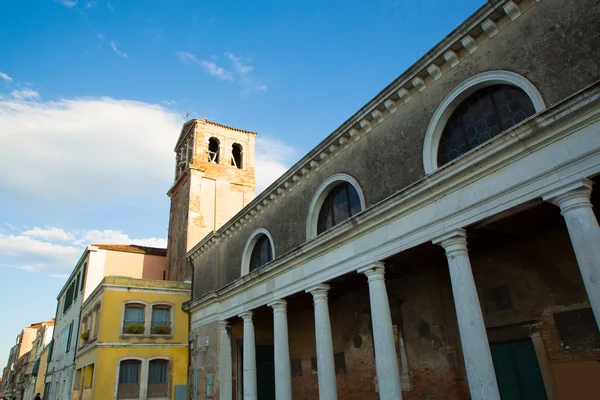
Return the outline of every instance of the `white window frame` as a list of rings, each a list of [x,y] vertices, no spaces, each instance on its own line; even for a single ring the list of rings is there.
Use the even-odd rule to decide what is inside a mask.
[[[423,149],[423,163],[425,174],[429,174],[435,171],[438,167],[437,162],[439,143],[442,134],[448,120],[457,107],[469,96],[479,90],[486,87],[499,84],[503,84],[516,87],[522,89],[532,101],[536,114],[546,109],[545,103],[540,93],[534,85],[524,77],[513,72],[501,70],[495,70],[478,74],[464,81],[451,91],[440,104],[434,113],[431,119],[426,132]]]
[[[147,384],[147,378],[148,370],[146,360],[142,358],[134,356],[125,356],[117,360],[116,375],[113,399],[117,399],[119,385],[120,369],[120,365],[122,361],[136,360],[140,362],[140,372],[139,383],[140,387],[138,400],[141,399],[145,399]],[[130,400],[136,400],[134,399],[127,399]]]
[[[174,316],[174,304],[167,302],[155,302],[150,305],[148,322],[147,329],[149,333],[149,336],[153,337],[157,337],[164,338],[173,337],[174,333],[175,323]],[[170,322],[171,330],[169,334],[164,334],[152,333],[152,311],[155,306],[169,307]]]
[[[361,206],[361,212],[365,210],[366,206],[363,191],[357,180],[353,177],[344,173],[338,173],[330,177],[320,185],[312,199],[309,208],[306,225],[306,235],[307,241],[316,237],[317,233],[318,217],[326,197],[333,188],[340,183],[346,182],[353,186],[358,194]]]
[[[140,369],[140,377],[139,382],[140,388],[139,395],[140,395],[138,399],[127,399],[130,400],[135,400],[146,399],[147,397],[149,366],[150,361],[157,360],[165,360],[169,362],[167,375],[168,387],[168,396],[165,398],[152,398],[152,400],[169,400],[172,388],[172,376],[173,360],[166,356],[154,356],[146,359],[134,356],[125,356],[117,360],[116,375],[113,398],[117,399],[119,385],[120,369],[121,361],[136,360],[141,362]],[[95,368],[94,373],[95,375]]]
[[[120,337],[143,337],[148,336],[149,321],[148,320],[148,309],[151,304],[144,301],[138,300],[129,300],[122,303],[122,309],[120,327]],[[145,306],[144,313],[144,332],[141,334],[124,333],[124,329],[125,325],[124,324],[125,310],[128,305],[136,305],[136,304]]]
[[[241,267],[241,276],[247,275],[250,271],[249,272],[251,257],[252,253],[256,244],[259,239],[263,234],[267,237],[270,242],[271,248],[271,257],[273,261],[275,258],[275,249],[274,242],[272,236],[268,230],[264,228],[258,228],[250,235],[247,241],[243,251]]]

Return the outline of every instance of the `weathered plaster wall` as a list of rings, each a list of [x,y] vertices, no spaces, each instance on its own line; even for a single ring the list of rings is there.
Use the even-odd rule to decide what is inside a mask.
[[[472,267],[491,343],[511,339],[497,332],[519,326],[531,326],[530,333],[539,332],[541,343],[549,364],[550,388],[554,387],[559,399],[582,398],[570,387],[560,386],[553,382],[561,379],[565,366],[600,361],[600,350],[592,347],[579,350],[564,348],[553,316],[556,312],[588,307],[587,298],[566,229],[562,226],[529,236],[525,234],[501,235],[475,230],[469,243]],[[447,264],[442,247],[431,246],[421,261],[423,268],[418,272],[399,273],[404,264],[402,259],[389,264],[386,279],[393,324],[402,328],[407,357],[410,389],[402,394],[406,400],[468,399],[469,395]],[[336,373],[338,397],[345,399],[377,399],[373,342],[367,281],[350,285],[344,281],[334,280],[331,284],[329,307],[332,329],[334,352],[344,352],[346,371]],[[313,399],[318,397],[317,375],[311,369],[311,358],[316,356],[314,317],[310,295],[288,299],[288,313],[290,358],[301,360],[302,376],[292,376],[293,399]],[[254,319],[257,344],[273,344],[272,311],[264,307],[255,311]],[[487,290],[507,285],[511,303],[510,308],[493,311],[487,310],[484,303]],[[206,358],[211,371],[218,375],[218,343],[211,340],[218,331],[214,323],[198,331],[202,336],[212,335]],[[234,394],[236,389],[238,351],[237,345],[243,338],[243,323],[239,318],[232,321]],[[579,385],[588,389],[600,384],[596,378],[590,377],[589,368],[578,375]]]
[[[287,195],[228,238],[224,238],[219,244],[223,257],[217,268],[222,268],[221,278],[214,286],[204,286],[202,291],[195,290],[196,296],[227,284],[240,276],[242,251],[250,234],[259,227],[267,228],[273,237],[277,258],[306,242],[305,226],[310,202],[320,184],[331,175],[341,172],[351,175],[358,181],[364,191],[367,208],[424,177],[422,156],[424,137],[429,122],[438,105],[451,90],[464,80],[479,73],[492,70],[507,70],[523,75],[537,87],[548,107],[595,82],[600,76],[597,60],[600,56],[600,6],[596,0],[583,0],[574,7],[569,3],[558,0],[546,0],[537,4],[507,26],[456,67],[431,84],[420,94],[316,172]],[[207,254],[194,261],[205,271],[214,259]]]
[[[176,181],[170,192],[171,202],[168,249],[169,280],[183,280],[191,276],[191,269],[185,258],[187,252],[207,235],[222,226],[254,198],[255,184],[254,158],[255,134],[212,124],[201,120],[195,120],[193,124],[194,140],[194,152],[191,164]],[[220,142],[218,163],[208,162],[208,143],[211,138],[215,138]],[[231,147],[236,143],[243,147],[242,168],[232,166]]]

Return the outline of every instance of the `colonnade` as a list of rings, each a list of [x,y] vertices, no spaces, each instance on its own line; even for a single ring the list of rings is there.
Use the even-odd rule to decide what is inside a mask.
[[[442,246],[446,252],[460,336],[471,396],[475,400],[500,400],[499,392],[483,318],[471,267],[467,245],[467,235],[465,229],[458,229],[432,240],[434,244]],[[590,198],[592,181],[585,179],[577,183],[545,195],[543,199],[559,206],[565,220],[594,314],[600,328],[600,228],[593,212]],[[364,274],[368,280],[377,376],[380,400],[402,400],[402,395],[398,365],[392,328],[392,321],[385,281],[385,265],[381,262],[374,262],[359,268],[357,272]],[[313,296],[318,374],[319,400],[337,400],[337,394],[332,335],[328,303],[329,284],[318,284],[305,290]],[[287,306],[285,299],[277,299],[267,305],[273,309],[274,327],[275,376],[276,400],[292,400],[291,372],[288,335]],[[240,314],[244,322],[243,349],[243,400],[257,400],[255,337],[251,310]],[[231,338],[228,322],[220,321],[220,400],[232,399],[232,371]]]

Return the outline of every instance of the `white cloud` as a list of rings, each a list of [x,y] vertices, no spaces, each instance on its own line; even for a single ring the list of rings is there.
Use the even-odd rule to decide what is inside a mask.
[[[114,12],[115,9],[113,5],[109,2],[106,3],[108,9],[110,10],[108,11]]]
[[[243,64],[240,57],[228,52],[224,54],[228,57],[232,64],[233,69],[239,77],[239,82],[242,87],[241,94],[247,95],[255,91],[268,91],[268,86],[263,83],[252,74],[254,66],[247,64]]]
[[[3,262],[10,263],[20,269],[25,270],[31,270],[43,268],[66,268],[73,267],[76,261],[81,253],[81,249],[71,245],[67,245],[55,244],[19,234],[14,235],[0,235],[0,254],[2,254]]]
[[[200,65],[205,71],[211,75],[216,77],[219,79],[233,81],[233,77],[230,72],[219,66],[215,62],[210,61],[200,60]]]
[[[86,9],[89,9],[95,7],[97,5],[97,1],[93,0],[92,1],[88,1],[85,6]]]
[[[132,239],[126,234],[118,230],[104,230],[102,231],[96,230],[83,231],[80,239],[76,240],[75,243],[86,246],[92,244],[135,244],[143,246],[166,248],[167,242],[165,238]]]
[[[89,209],[94,205],[122,204],[126,201],[151,197],[163,196],[172,183],[174,163],[173,147],[180,131],[182,120],[180,116],[160,106],[141,102],[103,98],[97,99],[89,98],[48,102],[0,101],[0,193],[9,194],[14,198],[33,200],[45,205],[49,202],[77,209]]]
[[[128,57],[127,53],[122,52],[119,50],[114,42],[111,42],[110,45],[114,52],[120,56],[127,59]]]
[[[268,136],[258,135],[256,141],[255,157],[256,179],[256,194],[260,193],[284,173],[288,170],[291,165],[296,161],[296,151],[292,147],[285,144],[278,140]]]
[[[190,53],[183,51],[175,51],[182,63],[187,64],[189,63],[197,65],[201,67],[208,73],[213,76],[217,77],[219,79],[233,81],[233,77],[231,72],[219,66],[213,61],[200,60],[194,55]]]
[[[243,75],[244,75],[250,72],[254,69],[254,67],[250,65],[245,65],[242,63],[240,58],[236,56],[231,53],[226,53],[226,56],[229,58],[233,65],[234,69],[238,74]]]
[[[12,97],[17,100],[37,99],[41,98],[38,92],[34,90],[29,89],[25,89],[23,90],[13,90],[11,93]]]
[[[12,80],[12,78],[5,73],[4,72],[0,72],[0,79],[2,79],[6,81],[11,82]]]
[[[200,62],[196,56],[190,53],[183,51],[176,51],[176,53],[182,63],[191,63],[198,64],[198,66]]]
[[[22,235],[44,240],[52,242],[55,241],[69,241],[74,239],[73,234],[65,232],[63,229],[54,227],[48,227],[44,228],[34,227],[33,229],[23,232],[22,231]]]
[[[42,270],[57,271],[73,268],[87,246],[94,243],[103,244],[135,244],[145,246],[166,248],[166,238],[155,238],[135,239],[118,230],[75,230],[67,231],[57,227],[43,228],[36,227],[29,231],[10,234],[0,234],[0,252],[3,262],[0,266],[9,267],[27,271],[38,271]],[[57,244],[55,241],[63,242]]]
[[[71,275],[67,274],[50,274],[50,277],[54,278],[65,279],[69,277]]]
[[[78,4],[78,0],[53,0],[57,3],[66,7],[70,7],[69,8],[76,6]]]
[[[101,39],[100,40],[104,39],[104,35],[103,35],[99,33],[100,34],[95,35],[99,38],[97,39]]]
[[[16,230],[16,227],[13,225],[7,222],[5,223],[7,227],[8,227],[12,230]]]

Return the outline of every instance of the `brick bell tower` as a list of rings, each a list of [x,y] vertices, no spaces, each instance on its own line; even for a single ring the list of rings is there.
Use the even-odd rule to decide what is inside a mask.
[[[191,277],[192,271],[186,260],[186,253],[207,235],[219,228],[251,201],[255,196],[255,141],[256,133],[229,127],[203,119],[193,119],[184,124],[175,147],[176,163],[174,184],[168,192],[171,201],[169,222],[167,258],[169,280],[182,281]]]

